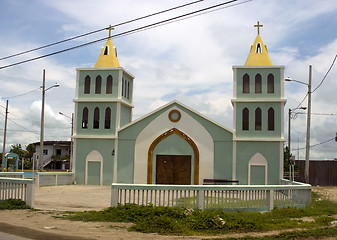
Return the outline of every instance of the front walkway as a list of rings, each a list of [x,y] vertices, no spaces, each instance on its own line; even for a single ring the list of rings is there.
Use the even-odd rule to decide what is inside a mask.
[[[110,206],[111,196],[111,186],[95,186],[73,185],[65,185],[63,186],[37,187],[35,189],[35,204],[34,208],[44,210],[71,211],[81,211],[100,210],[106,208]]]

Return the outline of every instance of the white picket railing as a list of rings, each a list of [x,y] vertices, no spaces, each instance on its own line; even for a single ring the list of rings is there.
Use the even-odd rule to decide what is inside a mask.
[[[0,177],[0,201],[10,199],[19,199],[23,201],[28,205],[31,207],[34,207],[35,193],[35,185],[34,180],[28,179],[10,178],[6,178]]]
[[[255,185],[200,185],[150,185],[128,184],[112,184],[111,199],[111,206],[116,206],[119,204],[128,204],[147,205],[151,204],[155,206],[173,206],[183,208],[188,208],[211,209],[218,208],[230,210],[245,210],[268,211],[275,208],[296,207],[303,207],[310,203],[311,199],[311,185],[306,184],[296,185],[263,185],[259,186]]]

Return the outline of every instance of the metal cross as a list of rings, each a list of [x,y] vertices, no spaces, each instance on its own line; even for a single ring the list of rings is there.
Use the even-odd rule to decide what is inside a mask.
[[[108,30],[109,30],[109,38],[111,38],[111,30],[115,30],[114,29],[110,24],[109,27],[105,29]]]
[[[258,20],[257,25],[254,25],[255,28],[256,26],[258,30],[258,34],[260,34],[259,31],[260,27],[263,27],[263,25],[260,25]]]

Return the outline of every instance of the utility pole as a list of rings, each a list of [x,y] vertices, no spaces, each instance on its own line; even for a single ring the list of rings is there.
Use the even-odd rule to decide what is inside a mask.
[[[309,65],[309,73],[308,92],[308,106],[307,119],[307,123],[306,142],[306,146],[305,165],[305,182],[308,183],[309,183],[309,167],[310,155],[309,157],[310,151],[310,131],[311,113],[311,87],[312,71],[312,67],[313,66]]]
[[[291,129],[290,131],[291,127],[291,110],[289,107],[288,116],[288,148],[289,154],[288,158],[289,170],[289,178],[291,181],[291,165],[290,161],[291,149],[290,151],[291,147],[290,149],[291,145]]]
[[[5,118],[4,136],[3,145],[2,160],[2,162],[1,171],[4,172],[4,167],[5,155],[6,139],[7,124],[8,112],[8,99],[6,102]]]
[[[45,96],[45,68],[43,71],[43,77],[42,94],[42,102],[41,117],[41,121],[40,138],[40,152],[39,167],[39,171],[43,171],[44,158],[43,157],[44,139],[44,114]]]

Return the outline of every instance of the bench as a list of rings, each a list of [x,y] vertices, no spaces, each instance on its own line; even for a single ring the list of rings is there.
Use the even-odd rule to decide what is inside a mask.
[[[203,179],[203,185],[216,185],[218,184],[223,185],[227,185],[229,183],[239,183],[239,181],[238,180],[234,180],[220,179]]]

